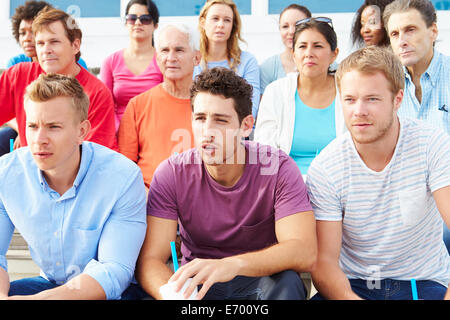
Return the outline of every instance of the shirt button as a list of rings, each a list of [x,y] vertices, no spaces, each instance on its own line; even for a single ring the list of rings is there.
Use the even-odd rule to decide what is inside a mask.
[[[56,266],[60,266],[62,264],[60,262],[56,262]]]

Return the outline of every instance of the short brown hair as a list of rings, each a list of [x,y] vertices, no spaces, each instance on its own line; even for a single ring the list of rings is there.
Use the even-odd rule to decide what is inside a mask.
[[[80,122],[88,119],[88,112],[90,101],[83,88],[76,78],[70,76],[55,74],[41,74],[37,79],[27,86],[24,98],[24,106],[30,101],[37,102],[45,102],[58,97],[66,97],[71,98],[73,106],[77,115],[78,113]]]
[[[196,77],[193,83],[190,91],[191,105],[193,111],[195,97],[200,92],[206,92],[215,95],[219,95],[224,97],[227,99],[232,98],[234,102],[234,108],[238,115],[239,123],[241,123],[244,118],[252,114],[252,97],[253,87],[243,78],[238,75],[233,71],[222,67],[217,67],[205,70]]]
[[[394,97],[400,90],[404,90],[405,80],[404,70],[400,61],[392,52],[385,48],[377,46],[368,46],[352,53],[339,64],[336,74],[336,79],[337,85],[340,91],[341,80],[344,74],[353,70],[354,70],[367,74],[373,74],[380,71],[386,77],[390,84],[390,89]]]
[[[60,21],[65,29],[66,35],[70,42],[73,43],[77,39],[79,39],[81,44],[82,32],[74,18],[65,12],[61,10],[57,9],[43,9],[37,16],[33,22],[32,27],[33,35],[40,31],[47,28],[51,23],[55,22]],[[76,54],[76,61],[78,61],[81,55],[81,51]]]
[[[432,24],[437,22],[437,18],[436,11],[431,1],[427,0],[396,0],[391,3],[385,7],[383,14],[383,20],[385,28],[389,32],[388,27],[388,22],[392,14],[399,12],[404,12],[412,9],[416,9],[421,15],[428,29]]]
[[[44,1],[40,1],[28,0],[24,5],[18,6],[15,10],[15,14],[11,17],[12,23],[12,32],[15,39],[19,44],[19,34],[20,24],[23,20],[28,21],[32,21],[37,16],[40,11],[46,7],[52,8],[51,5]]]

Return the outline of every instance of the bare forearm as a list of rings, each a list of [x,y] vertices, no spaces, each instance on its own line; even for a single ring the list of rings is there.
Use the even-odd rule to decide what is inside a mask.
[[[450,300],[450,284],[449,282],[448,288],[446,294],[444,298],[444,300]]]
[[[11,128],[17,132],[19,131],[18,126],[17,120],[15,119],[13,119],[6,123],[7,126]]]
[[[8,297],[9,287],[10,289],[10,283],[8,274],[1,266],[0,269],[0,299],[2,299]]]
[[[226,258],[232,260],[239,265],[238,275],[253,277],[258,277],[271,275],[286,270],[293,270],[299,272],[310,272],[314,264],[315,264],[317,252],[315,246],[307,246],[299,240],[287,240],[262,250]]]
[[[169,278],[173,275],[173,271],[164,263],[156,259],[148,259],[148,260],[139,264],[136,270],[136,277],[138,281],[141,286],[149,295],[158,300],[162,299],[159,290],[160,287],[168,282]]]
[[[339,267],[340,266],[325,262],[318,262],[318,263],[312,273],[311,272],[313,282],[315,287],[322,296],[327,299],[334,300],[360,300],[361,298],[355,294],[351,288],[350,282],[344,273]]]

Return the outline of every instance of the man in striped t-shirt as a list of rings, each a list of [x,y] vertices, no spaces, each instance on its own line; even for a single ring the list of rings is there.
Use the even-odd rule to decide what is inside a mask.
[[[392,53],[378,47],[367,47],[352,54],[340,64],[336,76],[342,103],[345,122],[349,131],[329,144],[312,163],[307,176],[308,193],[316,216],[319,254],[316,267],[312,273],[313,281],[320,294],[317,298],[338,299],[412,299],[411,278],[416,280],[419,299],[450,299],[450,294],[447,290],[450,280],[450,257],[442,240],[442,220],[450,226],[450,137],[442,130],[429,127],[417,120],[397,118],[397,111],[403,99],[404,77],[402,65]]]

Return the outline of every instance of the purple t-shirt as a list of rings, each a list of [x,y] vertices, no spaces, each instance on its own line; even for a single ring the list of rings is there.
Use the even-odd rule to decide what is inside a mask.
[[[155,173],[150,187],[147,208],[147,213],[152,216],[174,220],[179,219],[182,243],[181,250],[183,257],[182,265],[196,258],[211,258],[216,259],[262,249],[277,242],[275,231],[275,220],[300,212],[312,211],[304,182],[298,167],[290,157],[280,150],[253,142],[246,141],[246,167],[240,180],[233,187],[224,187],[211,178],[202,162],[197,148],[171,157],[160,164]]]

